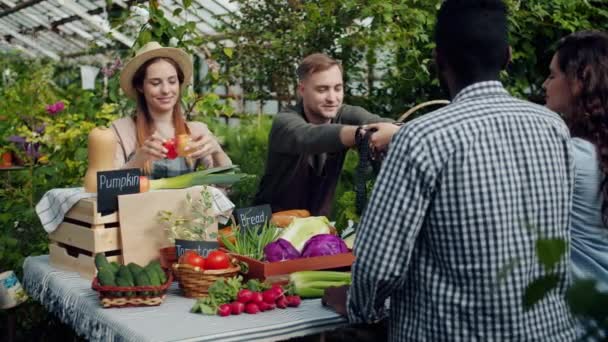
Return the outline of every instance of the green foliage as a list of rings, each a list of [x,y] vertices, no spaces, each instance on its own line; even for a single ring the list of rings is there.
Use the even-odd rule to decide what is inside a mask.
[[[239,126],[232,126],[224,124],[217,120],[212,118],[200,118],[208,124],[211,131],[217,136],[225,150],[232,160],[233,164],[239,165],[242,172],[253,176],[244,179],[235,185],[231,190],[230,197],[237,207],[245,207],[251,205],[260,180],[263,174],[267,155],[268,143],[268,137],[273,118],[266,116],[241,116]]]
[[[566,291],[566,300],[572,314],[578,318],[585,328],[586,336],[580,340],[586,340],[595,338],[599,340],[608,329],[608,293],[598,290],[596,281],[591,279],[576,279]],[[533,280],[527,287],[524,294],[523,303],[524,310],[529,310],[560,285],[565,280],[560,276],[552,271],[557,263],[563,259],[567,252],[567,242],[561,239],[549,239],[541,238],[536,240],[536,254],[540,263],[546,270],[547,274]],[[509,266],[509,270],[517,266],[519,261],[515,261]]]
[[[566,242],[560,239],[538,239],[536,242],[536,252],[540,262],[546,270],[552,270],[558,262],[560,262],[562,258],[565,254],[567,246]]]
[[[441,1],[391,0],[374,0],[363,2],[355,0],[289,1],[270,0],[264,1],[236,0],[241,11],[234,14],[230,25],[220,29],[228,36],[238,33],[239,43],[229,57],[222,52],[227,46],[219,41],[213,55],[230,71],[232,79],[241,81],[247,97],[253,99],[267,99],[275,94],[283,101],[294,98],[297,80],[293,69],[305,55],[315,52],[324,52],[342,61],[348,86],[346,90],[346,102],[361,105],[378,114],[395,117],[417,103],[445,97],[438,87],[432,59],[433,41],[432,37],[436,13]],[[513,48],[513,61],[504,75],[505,84],[516,94],[535,100],[541,100],[541,85],[548,72],[552,44],[563,35],[577,30],[593,28],[608,29],[608,12],[599,2],[562,0],[555,1],[537,0],[507,0],[510,11],[510,37]]]
[[[192,52],[193,47],[200,46],[204,41],[197,31],[195,21],[187,21],[181,24],[177,24],[167,18],[167,15],[159,5],[158,1],[149,1],[147,5],[137,5],[144,11],[148,12],[148,20],[141,25],[138,36],[136,40],[135,51],[150,41],[156,41],[165,46],[172,46],[182,48]],[[186,10],[191,6],[191,1],[183,1],[181,5],[178,5],[172,13],[173,15],[177,15]]]
[[[81,108],[75,107],[74,103],[81,104],[84,93],[80,90],[72,92],[57,88],[54,81],[55,73],[55,65],[38,61],[31,62],[25,69],[20,60],[5,66],[12,70],[20,70],[21,74],[3,83],[0,89],[0,111],[2,130],[0,134],[0,144],[15,151],[25,169],[7,172],[7,177],[3,177],[0,192],[0,269],[16,269],[19,273],[25,256],[42,254],[48,252],[46,235],[34,211],[34,206],[46,190],[54,188],[80,185],[87,166],[87,133],[95,126],[106,125],[118,116],[114,105],[93,106],[89,103]],[[36,149],[37,153],[28,153],[22,144],[10,143],[6,140],[11,136],[19,136],[24,139],[26,144]],[[55,114],[48,113],[45,106],[61,101],[65,104],[65,109]]]
[[[525,310],[531,309],[536,303],[540,301],[552,290],[556,288],[560,281],[560,277],[555,274],[549,274],[536,279],[528,285],[524,294],[523,302],[523,306]]]
[[[199,86],[184,96],[183,105],[190,119],[205,121],[219,138],[228,154],[243,172],[253,175],[233,188],[230,197],[239,208],[251,204],[264,168],[271,118],[259,116],[240,117],[240,126],[227,125],[220,121],[234,115],[231,106],[212,91],[218,86],[239,83],[245,91],[245,98],[264,100],[276,95],[282,103],[293,100],[297,81],[293,70],[302,57],[313,52],[325,52],[342,61],[347,82],[346,102],[385,116],[397,117],[413,105],[432,99],[445,98],[437,82],[432,59],[433,40],[432,35],[436,12],[442,0],[371,0],[363,2],[357,0],[279,1],[234,0],[240,9],[219,31],[237,45],[229,45],[223,40],[216,41],[212,50],[207,49],[208,38],[203,39],[196,33],[194,21],[171,22],[155,0],[136,5],[149,13],[139,27],[134,50],[151,40],[204,54],[210,71],[205,82],[209,91],[202,93]],[[78,72],[73,68],[37,60],[27,61],[16,55],[1,55],[0,99],[0,150],[14,150],[26,166],[23,170],[6,172],[0,180],[0,269],[14,269],[20,274],[24,256],[48,253],[47,238],[34,211],[34,206],[45,191],[54,188],[80,185],[86,168],[86,141],[89,130],[131,111],[134,105],[120,94],[117,74],[108,76],[107,85],[97,84],[95,91],[81,90],[77,82]],[[505,83],[514,94],[533,100],[541,100],[541,84],[546,76],[554,42],[571,31],[593,28],[608,30],[608,11],[601,1],[543,0],[506,0],[510,9],[510,37],[513,48],[513,61],[503,76]],[[607,300],[590,282],[578,282],[568,292],[569,303],[575,315],[591,318],[605,328]],[[350,220],[359,221],[354,209],[354,172],[357,162],[357,154],[351,151],[347,155],[342,175],[336,192],[333,216],[343,229]],[[540,265],[551,271],[567,249],[566,243],[546,238],[536,244]],[[531,306],[555,286],[555,278],[550,275],[533,283],[526,297],[526,306]],[[27,331],[44,318],[43,310],[36,305],[21,306],[20,325]],[[5,143],[10,135],[21,135],[29,144],[38,144],[39,156],[30,156],[18,145]],[[123,25],[131,16],[127,11],[108,13],[113,25]],[[53,116],[45,112],[45,106],[63,100],[67,109]],[[187,11],[193,2],[184,0],[175,7],[174,14]],[[508,265],[509,269],[516,267],[517,261]],[[49,331],[58,323],[48,323]],[[41,340],[34,336],[27,336],[32,340]]]

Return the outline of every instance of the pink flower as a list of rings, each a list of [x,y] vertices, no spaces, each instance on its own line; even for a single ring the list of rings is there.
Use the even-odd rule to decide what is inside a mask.
[[[65,109],[65,106],[63,102],[61,101],[59,101],[51,105],[47,105],[46,108],[47,113],[52,114],[50,115],[55,115]]]

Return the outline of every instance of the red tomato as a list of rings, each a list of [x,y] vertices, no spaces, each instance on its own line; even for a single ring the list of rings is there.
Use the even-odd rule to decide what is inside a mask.
[[[206,261],[206,269],[225,269],[230,267],[230,261],[228,256],[225,252],[215,250],[208,254]]]
[[[193,253],[196,254],[197,254],[197,252],[193,250],[186,250],[179,258],[178,262],[181,264],[187,263],[186,260],[186,256]]]
[[[190,253],[186,255],[185,260],[186,263],[196,267],[196,266],[202,269],[206,268],[205,267],[205,260],[203,257],[196,253]]]
[[[175,141],[172,137],[171,139],[166,140],[163,144],[163,147],[167,149],[168,150],[166,156],[167,154],[167,159],[174,159],[177,157],[177,153]]]

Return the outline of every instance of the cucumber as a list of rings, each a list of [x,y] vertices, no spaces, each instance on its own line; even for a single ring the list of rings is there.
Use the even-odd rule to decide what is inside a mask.
[[[150,286],[151,284],[150,280],[147,275],[146,272],[142,271],[136,275],[135,280],[136,286]],[[145,290],[138,295],[145,296],[147,296],[151,294]]]
[[[142,267],[139,265],[132,262],[127,265],[133,277],[136,277],[139,272],[143,271],[143,267]]]
[[[124,287],[128,287],[132,286],[127,279],[124,278],[119,276],[119,277],[116,278],[116,282],[117,286]],[[128,297],[133,296],[133,292],[131,291],[125,291],[127,292],[123,292],[123,296],[127,296]]]
[[[110,264],[108,261],[104,253],[97,253],[94,258],[94,262],[97,269],[99,271],[104,268],[110,268],[111,271],[111,267]]]
[[[105,286],[116,286],[116,282],[114,273],[108,268],[104,268],[102,267],[98,272],[97,277],[100,284],[100,285]]]
[[[159,262],[155,260],[156,261],[152,261],[145,267],[149,268],[154,269],[158,275],[161,285],[166,283],[167,279],[166,275]]]
[[[126,286],[134,286],[135,284],[134,278],[131,272],[127,266],[123,265],[121,265],[117,273],[117,277],[125,280],[129,285]]]

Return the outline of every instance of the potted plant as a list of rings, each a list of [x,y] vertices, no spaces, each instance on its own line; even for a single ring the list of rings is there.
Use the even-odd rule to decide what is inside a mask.
[[[209,250],[217,249],[220,246],[217,240],[218,234],[218,226],[214,211],[212,207],[213,202],[212,195],[205,186],[200,194],[200,197],[195,199],[188,193],[186,196],[187,214],[183,216],[179,216],[170,211],[163,210],[158,213],[159,221],[164,224],[168,237],[175,245],[174,247],[168,247],[161,250],[161,255],[165,263],[170,263],[174,262],[187,250],[196,250],[200,255],[205,256]]]

